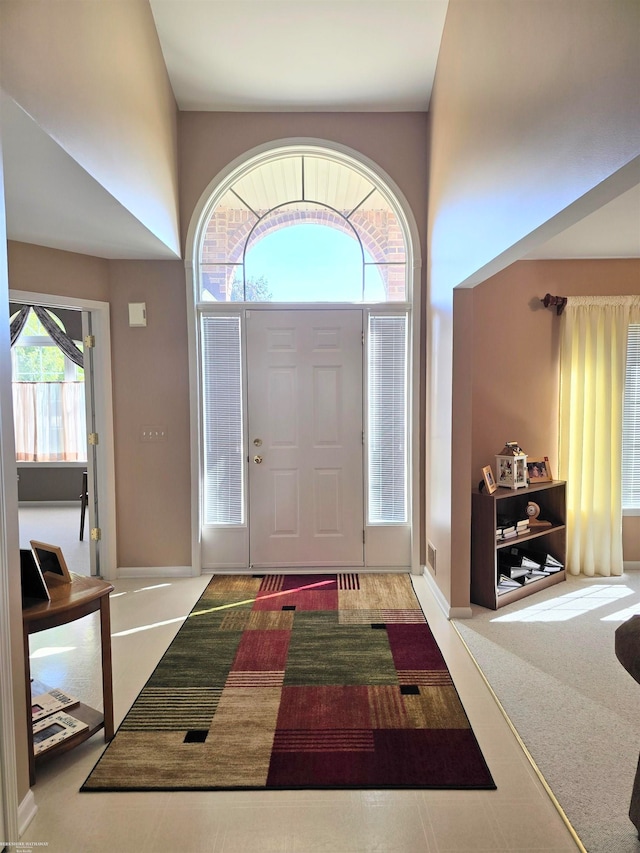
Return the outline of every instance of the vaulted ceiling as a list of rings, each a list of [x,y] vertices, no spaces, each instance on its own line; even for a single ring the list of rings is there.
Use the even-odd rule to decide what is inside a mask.
[[[233,0],[149,0],[172,87],[180,110],[281,111],[428,111],[448,0]],[[171,258],[168,250],[48,137],[16,104],[5,96],[0,99],[8,238],[110,258]],[[640,187],[635,187],[531,253],[528,257],[640,257]],[[89,208],[95,214],[89,218],[81,213]]]

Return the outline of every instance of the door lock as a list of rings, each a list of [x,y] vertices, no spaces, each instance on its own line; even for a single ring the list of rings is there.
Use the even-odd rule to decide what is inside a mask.
[[[255,438],[253,442],[254,446],[259,447],[262,445],[262,439],[259,438]]]

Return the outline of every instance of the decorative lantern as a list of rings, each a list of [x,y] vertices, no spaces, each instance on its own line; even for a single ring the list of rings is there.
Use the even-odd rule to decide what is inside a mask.
[[[527,486],[527,455],[519,446],[517,442],[506,442],[504,447],[496,457],[496,481],[499,486],[515,489],[521,488]]]

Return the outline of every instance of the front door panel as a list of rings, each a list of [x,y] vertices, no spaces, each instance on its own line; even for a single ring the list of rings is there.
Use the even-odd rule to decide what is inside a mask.
[[[270,311],[251,310],[247,312],[247,379],[249,444],[249,502],[250,562],[254,567],[363,565],[362,387],[362,313],[356,310]]]

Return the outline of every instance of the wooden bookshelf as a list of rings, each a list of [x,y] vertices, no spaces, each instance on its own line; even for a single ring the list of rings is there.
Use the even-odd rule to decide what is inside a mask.
[[[500,488],[492,494],[475,490],[472,495],[471,602],[491,609],[496,609],[532,594],[537,591],[565,580],[564,569],[507,592],[498,593],[498,580],[499,576],[498,555],[500,550],[525,544],[528,549],[549,553],[564,566],[566,561],[566,485],[564,481],[554,481],[532,485],[517,490]],[[551,522],[551,526],[528,530],[524,533],[507,539],[497,539],[496,532],[499,517],[525,518],[527,504],[532,500],[540,506],[540,518]]]

